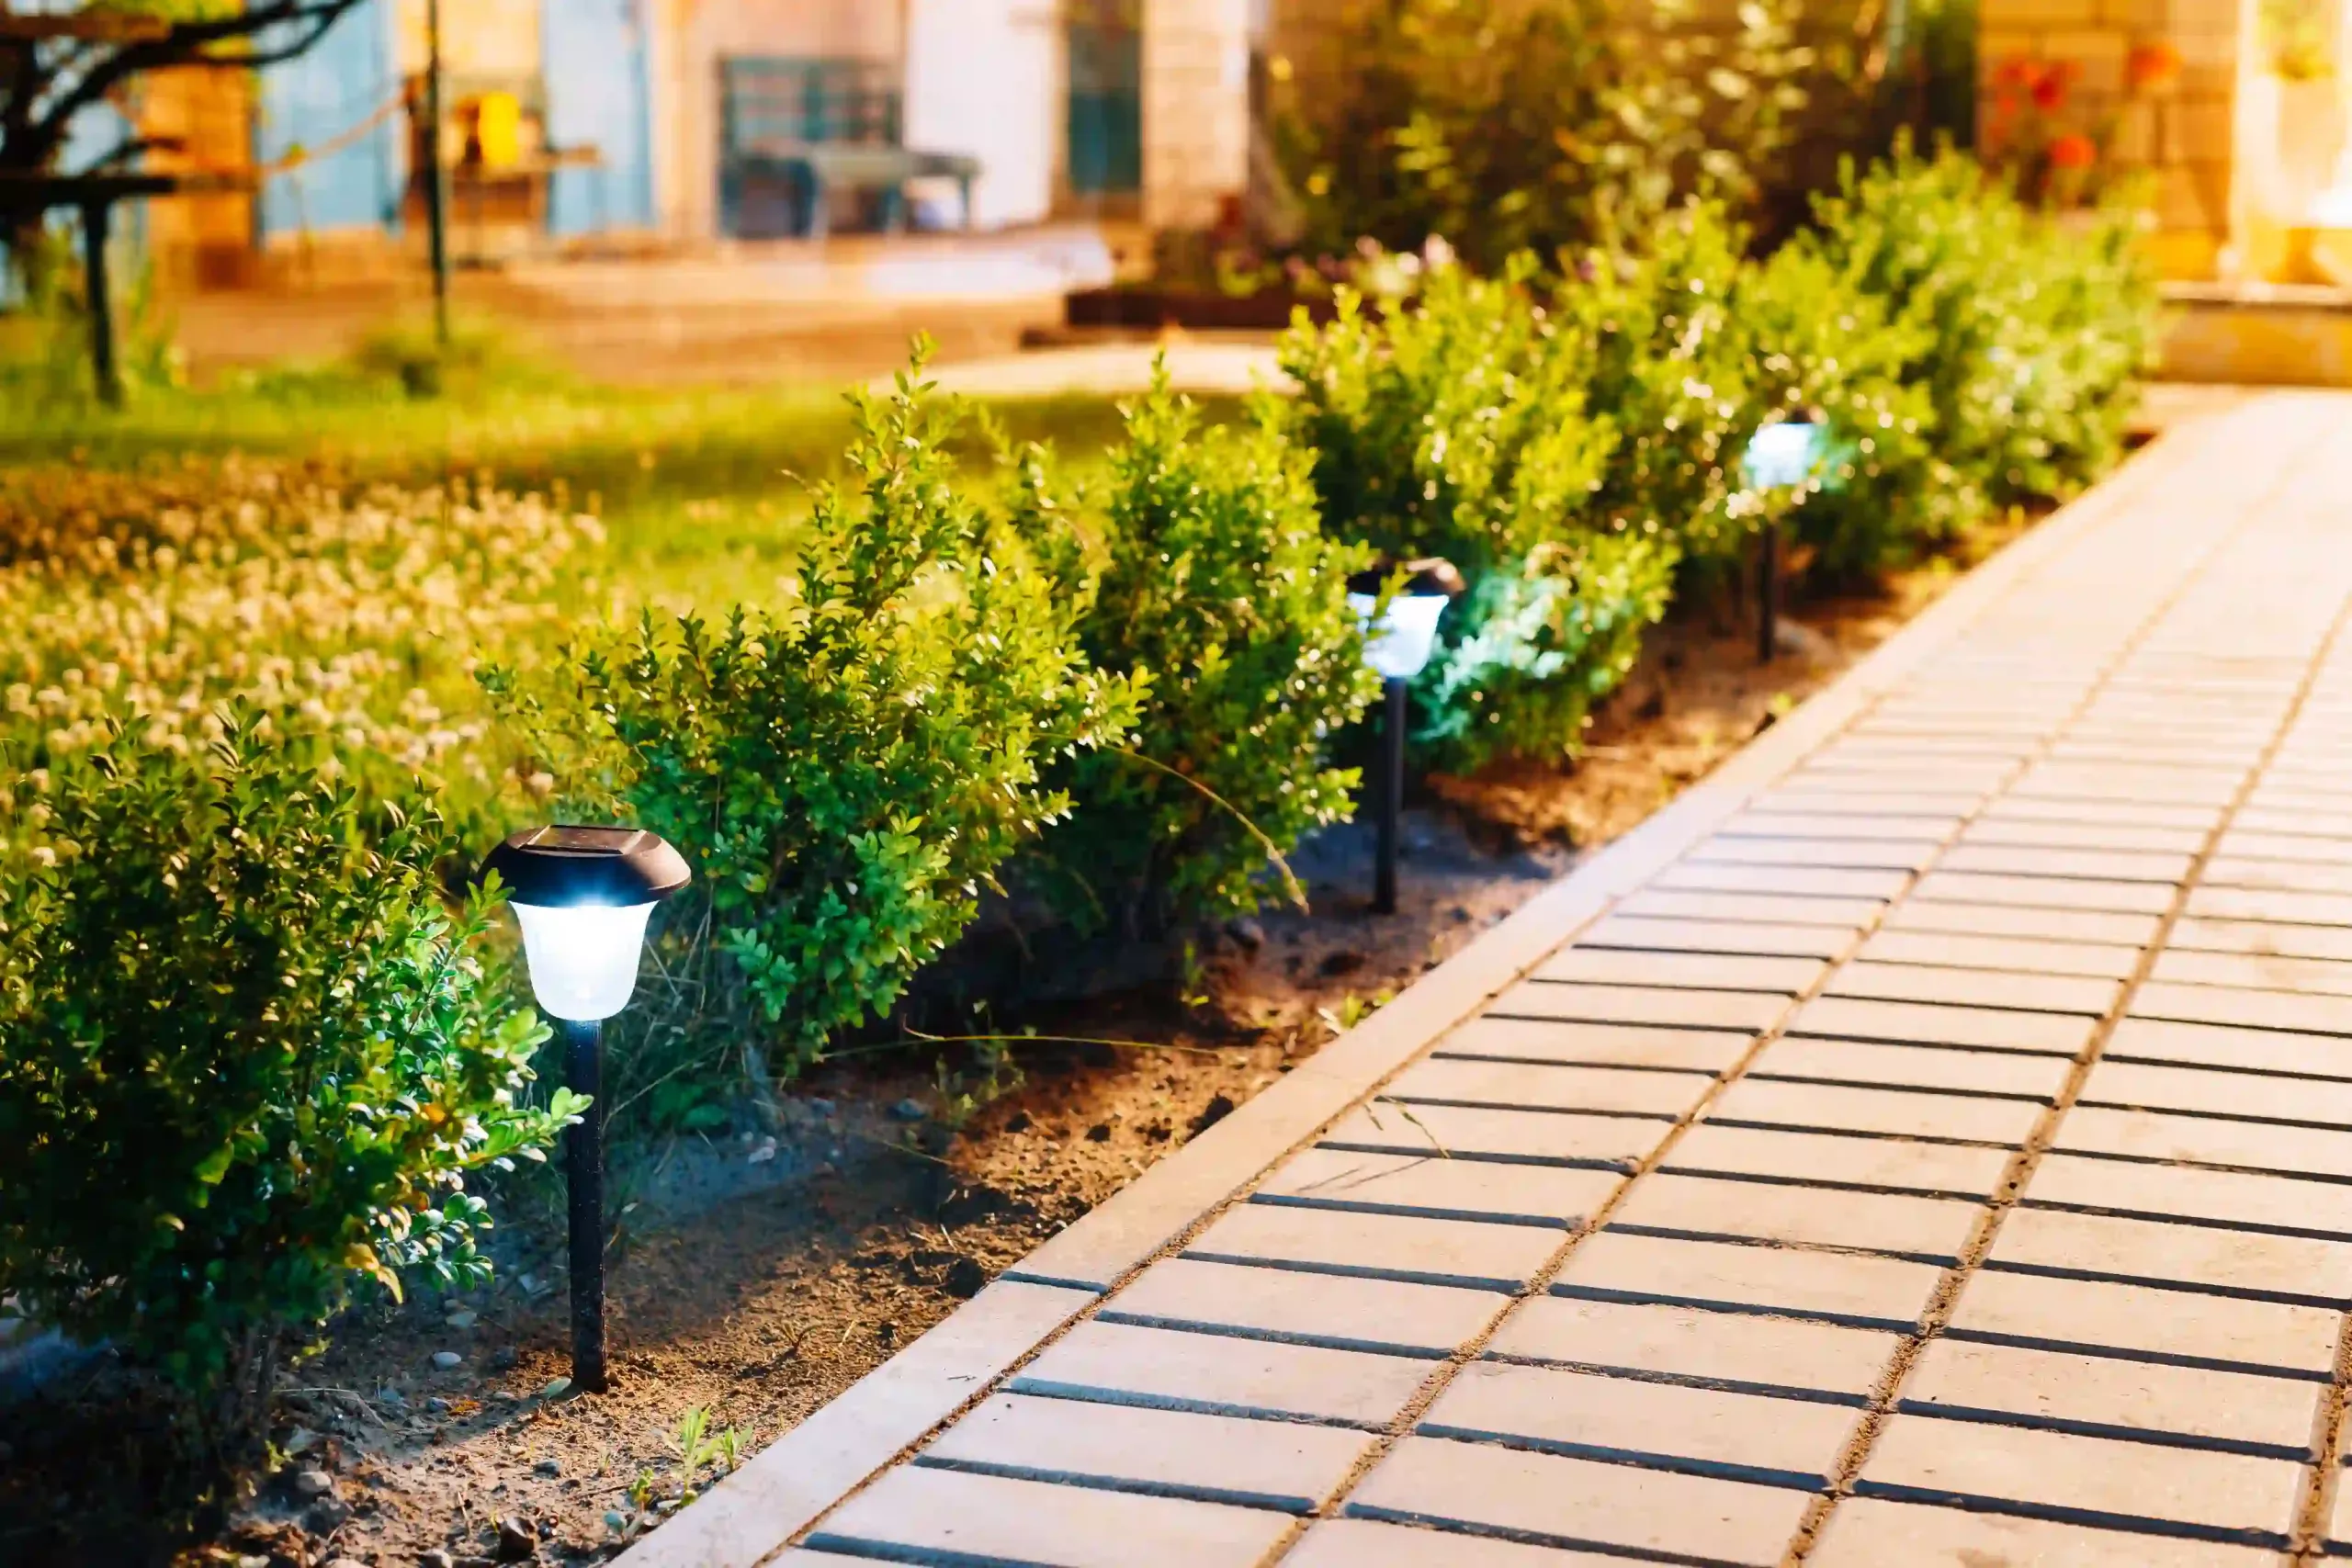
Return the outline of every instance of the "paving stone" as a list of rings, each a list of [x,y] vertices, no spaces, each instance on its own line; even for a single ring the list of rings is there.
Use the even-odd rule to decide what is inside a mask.
[[[1319,1141],[1329,1146],[1416,1154],[1442,1152],[1456,1157],[1486,1157],[1507,1161],[1627,1165],[1646,1156],[1669,1130],[1666,1120],[1419,1104],[1408,1107],[1378,1103],[1347,1113]]]
[[[2171,948],[2157,956],[2150,978],[2159,982],[2259,988],[2352,998],[2352,962],[2191,951]]]
[[[1502,1304],[1492,1292],[1208,1262],[1179,1257],[1157,1262],[1113,1297],[1097,1316],[1104,1322],[1135,1322],[1146,1326],[1192,1325],[1229,1328],[1392,1354],[1449,1355],[1482,1330]]]
[[[2202,919],[2188,916],[2177,923],[2169,936],[2168,946],[2174,950],[2192,950],[2352,962],[2352,929]]]
[[[2284,1369],[2324,1374],[2332,1364],[2338,1319],[2335,1312],[2318,1307],[2204,1295],[2125,1283],[1980,1271],[1969,1276],[1951,1322],[1951,1330],[2065,1346],[2097,1347],[2246,1367]]]
[[[2061,796],[2083,800],[2222,805],[2229,801],[2243,779],[2243,770],[2207,771],[2162,768],[2139,768],[2097,763],[2043,763],[2029,770],[2011,788],[2018,795]]]
[[[1936,870],[1922,877],[1912,897],[1930,900],[2060,909],[2075,909],[2160,916],[2171,907],[2176,889],[2159,884],[1988,874]]]
[[[1274,1417],[1282,1416],[1384,1427],[1396,1416],[1438,1367],[1431,1360],[1089,1320],[1078,1324],[1012,1379],[1009,1391],[1169,1408],[1190,1408]]]
[[[1721,829],[1721,836],[1749,838],[1862,840],[1882,840],[1916,842],[1939,840],[1964,819],[1965,809],[1937,815],[1873,813],[1867,811],[1832,814],[1816,811],[1781,811],[1753,808],[1734,818]]]
[[[1840,1502],[1806,1562],[1809,1568],[1996,1568],[2006,1565],[2046,1565],[2050,1568],[2274,1568],[2278,1555],[2254,1547],[2230,1546],[1918,1504],[1858,1497]]]
[[[2224,813],[2221,807],[2146,803],[2087,802],[2038,797],[2005,795],[1987,804],[1977,823],[2030,821],[2081,824],[2097,827],[2170,829],[2193,835],[2199,845]]]
[[[1058,1568],[1216,1568],[1256,1564],[1294,1526],[1290,1516],[1264,1510],[910,1466],[893,1469],[821,1523],[807,1542],[813,1549],[842,1548],[852,1556],[871,1556],[859,1547],[883,1543],[919,1551],[959,1554],[959,1559],[1051,1562]]]
[[[1788,1006],[1787,997],[1720,990],[1677,990],[1654,987],[1525,981],[1502,993],[1491,1006],[1491,1012],[1509,1016],[1559,1019],[1581,1021],[1638,1023],[1740,1030],[1758,1030],[1770,1025]]]
[[[1954,727],[1939,731],[1906,732],[1900,727],[1866,724],[1848,732],[1847,737],[1826,750],[1825,755],[1910,759],[1951,757],[2016,762],[2034,754],[2039,748],[2040,729],[2027,735],[2012,731],[1989,732],[1982,727]]]
[[[2339,1301],[2352,1294],[2352,1244],[2113,1216],[2021,1208],[2006,1217],[1985,1265],[1987,1269],[2021,1265],[2156,1281],[2267,1292],[2283,1297]]]
[[[2117,1061],[2102,1061],[2092,1070],[2081,1099],[2084,1103],[2128,1108],[2178,1111],[2193,1114],[2265,1118],[2341,1126],[2352,1122],[2352,1083]]]
[[[1362,1519],[1338,1518],[1318,1521],[1306,1533],[1299,1545],[1281,1559],[1283,1568],[1625,1568],[1623,1557],[1521,1544],[1510,1541]]]
[[[2278,892],[2205,885],[2191,888],[2185,906],[2186,913],[2194,917],[2224,919],[2305,924],[2324,927],[2352,928],[2352,895]]]
[[[1649,918],[1751,922],[1760,924],[1819,925],[1857,932],[1878,916],[1883,906],[1881,898],[1766,893],[1680,891],[1652,886],[1631,895],[1617,907],[1620,915]]]
[[[2088,1042],[2094,1023],[2083,1018],[1992,1008],[1901,1002],[1853,997],[1820,997],[1802,1006],[1789,1023],[1790,1033],[1904,1043],[1936,1044],[2048,1054],[2071,1058]]]
[[[1464,1368],[1419,1421],[1419,1434],[1472,1440],[1521,1439],[1600,1457],[1658,1456],[1771,1473],[1755,1477],[1789,1484],[1821,1485],[1860,1414],[1851,1407],[1541,1367],[1483,1360]]]
[[[1932,1265],[1879,1258],[1601,1232],[1580,1243],[1557,1278],[1553,1292],[1563,1296],[1706,1304],[1899,1329],[1913,1325],[1939,1276]]]
[[[2080,879],[2174,885],[2187,877],[2192,862],[2189,854],[2146,852],[2059,849],[2052,846],[1964,842],[1948,851],[1939,864],[1949,872],[2054,878]]]
[[[2237,1029],[2220,1025],[2128,1017],[2118,1022],[2102,1059],[2126,1059],[2322,1077],[2352,1078],[2352,1048],[2340,1037],[2278,1031]]]
[[[2127,1156],[2142,1160],[2179,1160],[2352,1179],[2352,1133],[2323,1128],[2303,1128],[2078,1104],[2062,1121],[2055,1146],[2065,1149]]]
[[[1973,971],[1914,964],[1852,962],[1840,966],[1829,979],[1828,995],[1955,1006],[1984,1005],[2018,1010],[2101,1016],[2112,1003],[2120,988],[2116,981],[2059,975]]]
[[[2208,834],[2204,827],[2150,826],[2104,820],[2052,820],[2003,814],[1989,814],[1971,824],[1963,837],[1962,843],[2166,854],[2185,860],[2201,851]]]
[[[1953,1262],[1984,1212],[1977,1204],[1950,1199],[1804,1188],[1791,1185],[1654,1173],[1639,1179],[1610,1219],[1610,1228],[1662,1230],[1920,1255]]]
[[[1773,955],[1826,960],[1843,954],[1860,928],[1792,924],[1754,924],[1736,921],[1654,919],[1621,915],[1602,921],[1579,939],[1580,949],[1610,948],[1660,952]]]
[[[1259,1194],[1318,1202],[1417,1211],[1440,1217],[1487,1218],[1572,1229],[1610,1196],[1623,1179],[1615,1172],[1504,1164],[1427,1154],[1401,1155],[1310,1148],[1290,1158],[1263,1182]]]
[[[1520,1109],[1616,1111],[1677,1116],[1687,1112],[1707,1090],[1711,1077],[1684,1071],[1518,1063],[1451,1056],[1428,1058],[1392,1079],[1383,1098],[1400,1102],[1439,1101]]]
[[[2235,1224],[2325,1232],[2352,1240],[2352,1185],[2267,1175],[2129,1163],[2052,1152],[2039,1164],[2023,1197],[2030,1202],[2199,1218]]]
[[[1817,1391],[1858,1401],[1871,1392],[1900,1340],[1891,1332],[1745,1313],[1715,1312],[1668,1304],[1622,1303],[1548,1295],[1531,1298],[1516,1307],[1488,1345],[1489,1355],[1650,1372],[1756,1387]]]
[[[1782,896],[1797,895],[1845,899],[1856,898],[1886,899],[1900,894],[1910,878],[1905,871],[1736,865],[1685,859],[1658,874],[1650,886],[1666,889]]]
[[[2302,832],[2277,833],[2255,830],[2240,826],[2224,835],[2216,847],[2216,856],[2229,859],[2289,860],[2312,864],[2352,865],[2352,838],[2320,837]]]
[[[1557,1249],[1563,1238],[1551,1228],[1253,1203],[1232,1207],[1184,1248],[1187,1256],[1208,1259],[1279,1262],[1417,1279],[1421,1282],[1509,1290],[1526,1281]]]
[[[1888,911],[1883,927],[1888,931],[1936,931],[2011,939],[2035,939],[2140,948],[2154,939],[2162,920],[2157,915],[1945,901],[1914,895]]]
[[[2140,987],[2132,999],[2131,1011],[2136,1016],[2352,1036],[2352,997],[2284,994],[2277,991],[2233,988],[2214,985],[2178,985],[2151,981]]]
[[[1976,808],[1984,796],[1979,790],[1948,790],[1939,792],[1879,791],[1831,786],[1776,789],[1756,797],[1750,811],[1779,816],[1820,815],[1838,817],[1863,817],[1875,814],[1892,818],[1949,821],[1962,818]]]
[[[2207,863],[2199,879],[2202,886],[2317,895],[2341,894],[2346,879],[2342,866],[2298,861],[2260,860],[2240,856],[2217,855]]]
[[[2121,1359],[2040,1348],[1938,1338],[1926,1348],[1904,1386],[1901,1408],[1924,1413],[1987,1412],[2059,1422],[2278,1446],[2297,1456],[2307,1447],[2317,1390],[2302,1380]],[[1965,1430],[1954,1428],[1951,1440],[1966,1441]]]
[[[1918,1142],[1895,1138],[1854,1136],[1728,1126],[1706,1121],[1690,1128],[1671,1151],[1659,1169],[1678,1173],[1720,1173],[1774,1177],[1800,1182],[1831,1182],[1933,1193],[1989,1194],[2001,1180],[2010,1156],[2007,1149]]]
[[[1212,1501],[1306,1513],[1339,1486],[1374,1441],[1371,1433],[1335,1427],[1001,1393],[987,1400],[925,1448],[920,1459],[925,1463],[987,1467],[1035,1480],[1117,1482]]]
[[[1709,1119],[1824,1131],[1850,1131],[1909,1136],[1953,1138],[2005,1145],[2021,1144],[2046,1108],[2032,1101],[1776,1082],[1751,1077],[1733,1084],[1711,1109]]]
[[[1439,1040],[1435,1055],[1566,1064],[1597,1064],[1697,1071],[1712,1075],[1730,1066],[1749,1047],[1751,1033],[1651,1026],[1577,1023],[1555,1021],[1482,1017],[1463,1025]]]
[[[2249,796],[2247,806],[2234,816],[2233,827],[2242,831],[2283,837],[2320,836],[2338,840],[2352,839],[2352,810],[2330,814],[2264,806],[2265,793],[2259,788]]]
[[[1819,960],[1713,953],[1651,953],[1579,946],[1555,954],[1534,972],[1541,980],[1770,993],[1791,997],[1807,988],[1826,968]]]
[[[1965,1427],[1911,1414],[1890,1418],[1862,1472],[1857,1492],[1901,1486],[1937,1495],[2012,1501],[2228,1529],[2283,1532],[2290,1523],[2301,1481],[2300,1467],[2291,1461],[1976,1423]]]
[[[1867,940],[1858,957],[1874,964],[1941,966],[1972,972],[1991,971],[2120,980],[2131,976],[2141,960],[2138,947],[2068,941],[2036,941],[1909,929],[1883,929]]]
[[[1809,1037],[1784,1037],[1768,1047],[1751,1069],[1750,1077],[1776,1080],[1819,1080],[1856,1084],[1941,1089],[2030,1098],[2047,1102],[2054,1096],[2072,1069],[2072,1058],[2012,1052],[1871,1043]]]
[[[1721,835],[1700,845],[1690,853],[1691,861],[1726,865],[1916,871],[1935,860],[1940,848],[1940,838],[1924,837],[1910,840],[1747,837]]]
[[[1507,1529],[1566,1545],[1600,1545],[1703,1558],[1721,1563],[1774,1564],[1803,1516],[1808,1498],[1804,1492],[1444,1439],[1408,1436],[1357,1488],[1347,1507],[1352,1515],[1438,1520]]]

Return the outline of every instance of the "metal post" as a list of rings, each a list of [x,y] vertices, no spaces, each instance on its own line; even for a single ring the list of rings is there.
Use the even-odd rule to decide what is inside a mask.
[[[576,1389],[601,1393],[606,1387],[604,1315],[604,1232],[601,1139],[605,1111],[601,1090],[601,1023],[567,1021],[560,1025],[566,1049],[567,1086],[593,1101],[566,1134],[569,1201],[569,1264],[572,1347],[572,1383]]]
[[[447,182],[442,157],[443,76],[439,0],[426,0],[427,60],[425,87],[425,199],[433,286],[436,345],[446,349],[449,341],[449,259],[447,246]]]
[[[96,389],[99,399],[110,405],[119,405],[123,396],[117,360],[110,283],[107,262],[110,206],[102,199],[85,203],[81,213],[85,250],[85,281]]]
[[[1375,892],[1374,905],[1374,912],[1388,915],[1396,911],[1397,865],[1405,782],[1406,735],[1408,721],[1408,682],[1391,677],[1384,682],[1385,703],[1378,807]]]
[[[1776,654],[1780,581],[1779,549],[1780,527],[1777,517],[1768,520],[1760,535],[1758,590],[1758,660],[1759,664],[1771,664]]]

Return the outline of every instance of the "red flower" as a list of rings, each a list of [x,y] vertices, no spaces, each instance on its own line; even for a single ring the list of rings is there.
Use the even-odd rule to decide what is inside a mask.
[[[2069,62],[2060,62],[2049,68],[2031,86],[2031,96],[2036,106],[2044,112],[2055,112],[2065,103],[2069,88],[2076,73],[2075,67]]]
[[[2177,47],[2165,39],[2137,44],[2131,51],[2127,61],[2126,77],[2130,89],[2136,93],[2166,90],[2177,84],[2182,73],[2183,62]]]
[[[2051,165],[2059,170],[2077,171],[2090,168],[2098,160],[2098,148],[2089,137],[2076,132],[2069,132],[2057,137],[2050,143],[2048,153]]]
[[[1992,83],[1996,88],[2006,92],[2037,89],[2043,73],[2040,62],[2022,57],[2010,57],[2001,62],[1993,74]]]

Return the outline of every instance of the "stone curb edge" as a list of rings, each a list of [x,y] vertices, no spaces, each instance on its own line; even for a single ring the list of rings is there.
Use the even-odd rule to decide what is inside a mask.
[[[687,1510],[616,1560],[617,1568],[756,1568],[859,1485],[947,1420],[1203,1216],[1226,1202],[1586,926],[1743,807],[1751,796],[1854,719],[2035,569],[2063,552],[2171,467],[2192,432],[2224,415],[2170,433],[2132,457],[2116,474],[2002,549],[1857,664],[1658,811],[1529,900],[1366,1020],[1037,1248],[955,1313],[755,1456]]]

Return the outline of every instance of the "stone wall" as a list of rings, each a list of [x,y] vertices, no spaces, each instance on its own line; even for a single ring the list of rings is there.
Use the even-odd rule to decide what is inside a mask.
[[[1216,224],[1227,199],[1240,197],[1248,185],[1250,135],[1250,83],[1252,0],[1147,0],[1141,53],[1144,220],[1153,230],[1205,228]]]

